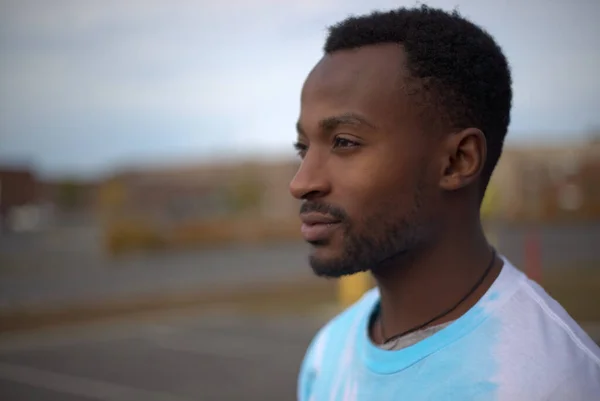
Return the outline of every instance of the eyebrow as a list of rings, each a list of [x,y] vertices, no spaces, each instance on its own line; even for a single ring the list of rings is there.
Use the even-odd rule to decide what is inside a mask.
[[[322,130],[327,131],[332,131],[337,127],[341,125],[362,126],[366,126],[374,129],[377,127],[372,123],[370,122],[364,117],[359,114],[353,112],[349,112],[338,115],[329,117],[319,121],[319,126]],[[298,134],[304,134],[304,131],[299,121],[296,124],[296,129]]]

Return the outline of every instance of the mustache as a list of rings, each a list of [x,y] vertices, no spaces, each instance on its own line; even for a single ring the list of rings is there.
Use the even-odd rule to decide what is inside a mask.
[[[337,220],[342,221],[347,221],[347,215],[344,210],[340,208],[330,204],[321,203],[312,201],[305,201],[300,208],[300,214],[311,213],[311,212],[318,213],[330,216]]]

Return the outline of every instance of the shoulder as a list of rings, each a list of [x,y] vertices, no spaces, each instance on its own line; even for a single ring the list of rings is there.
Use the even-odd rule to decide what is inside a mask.
[[[343,339],[349,334],[351,330],[365,315],[370,313],[375,304],[379,298],[378,291],[374,288],[365,293],[358,301],[331,319],[322,327],[319,330],[313,338],[307,350],[305,359],[312,357],[314,363],[318,362],[318,358],[324,350],[326,344],[332,339],[336,339],[335,344],[341,344]],[[337,347],[333,346],[329,346],[327,351],[332,351]]]
[[[313,338],[308,347],[301,365],[298,381],[298,400],[308,400],[307,394],[311,394],[311,388],[317,376],[324,370],[331,370],[328,365],[335,364],[345,347],[345,341],[352,332],[356,330],[356,326],[372,309],[379,297],[377,289],[372,289],[366,293],[355,303],[331,319],[323,326],[320,329]]]
[[[530,400],[540,396],[554,400],[553,394],[567,394],[577,388],[596,392],[600,391],[600,348],[558,302],[554,299],[538,284],[525,278],[520,283],[508,302],[499,310],[497,316],[502,323],[497,334],[495,352],[500,364],[499,377],[507,389],[518,391],[532,391],[537,394],[531,394]],[[577,400],[587,398],[567,398]]]
[[[559,302],[552,298],[539,284],[527,279],[515,295],[511,313],[512,326],[518,329],[524,334],[529,334],[530,341],[535,343],[546,351],[551,351],[550,347],[555,349],[550,352],[546,353],[545,357],[562,362],[569,366],[574,365],[579,366],[583,362],[589,362],[600,368],[600,348],[562,306]]]
[[[564,400],[579,401],[584,401],[596,399],[600,396],[600,366],[584,362],[581,366],[573,367],[559,380],[555,384],[547,394],[547,401],[560,401]]]

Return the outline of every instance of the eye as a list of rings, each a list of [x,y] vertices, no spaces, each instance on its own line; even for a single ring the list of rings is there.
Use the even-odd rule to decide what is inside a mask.
[[[299,157],[300,156],[302,158],[305,156],[308,149],[308,146],[302,143],[298,142],[297,142],[293,144],[293,145]]]
[[[351,148],[356,147],[361,145],[357,142],[353,141],[346,138],[340,137],[335,137],[333,141],[333,147],[336,148]]]

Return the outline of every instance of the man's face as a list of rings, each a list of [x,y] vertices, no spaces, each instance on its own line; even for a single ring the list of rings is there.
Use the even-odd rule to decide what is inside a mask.
[[[311,72],[304,85],[301,98],[301,111],[298,123],[298,149],[303,161],[289,188],[293,196],[303,201],[300,212],[304,239],[312,245],[310,260],[311,266],[317,275],[334,277],[381,268],[393,260],[410,254],[429,239],[437,188],[434,184],[438,172],[431,161],[435,141],[423,132],[414,102],[403,88],[404,54],[400,45],[385,44],[338,52],[324,57]]]

